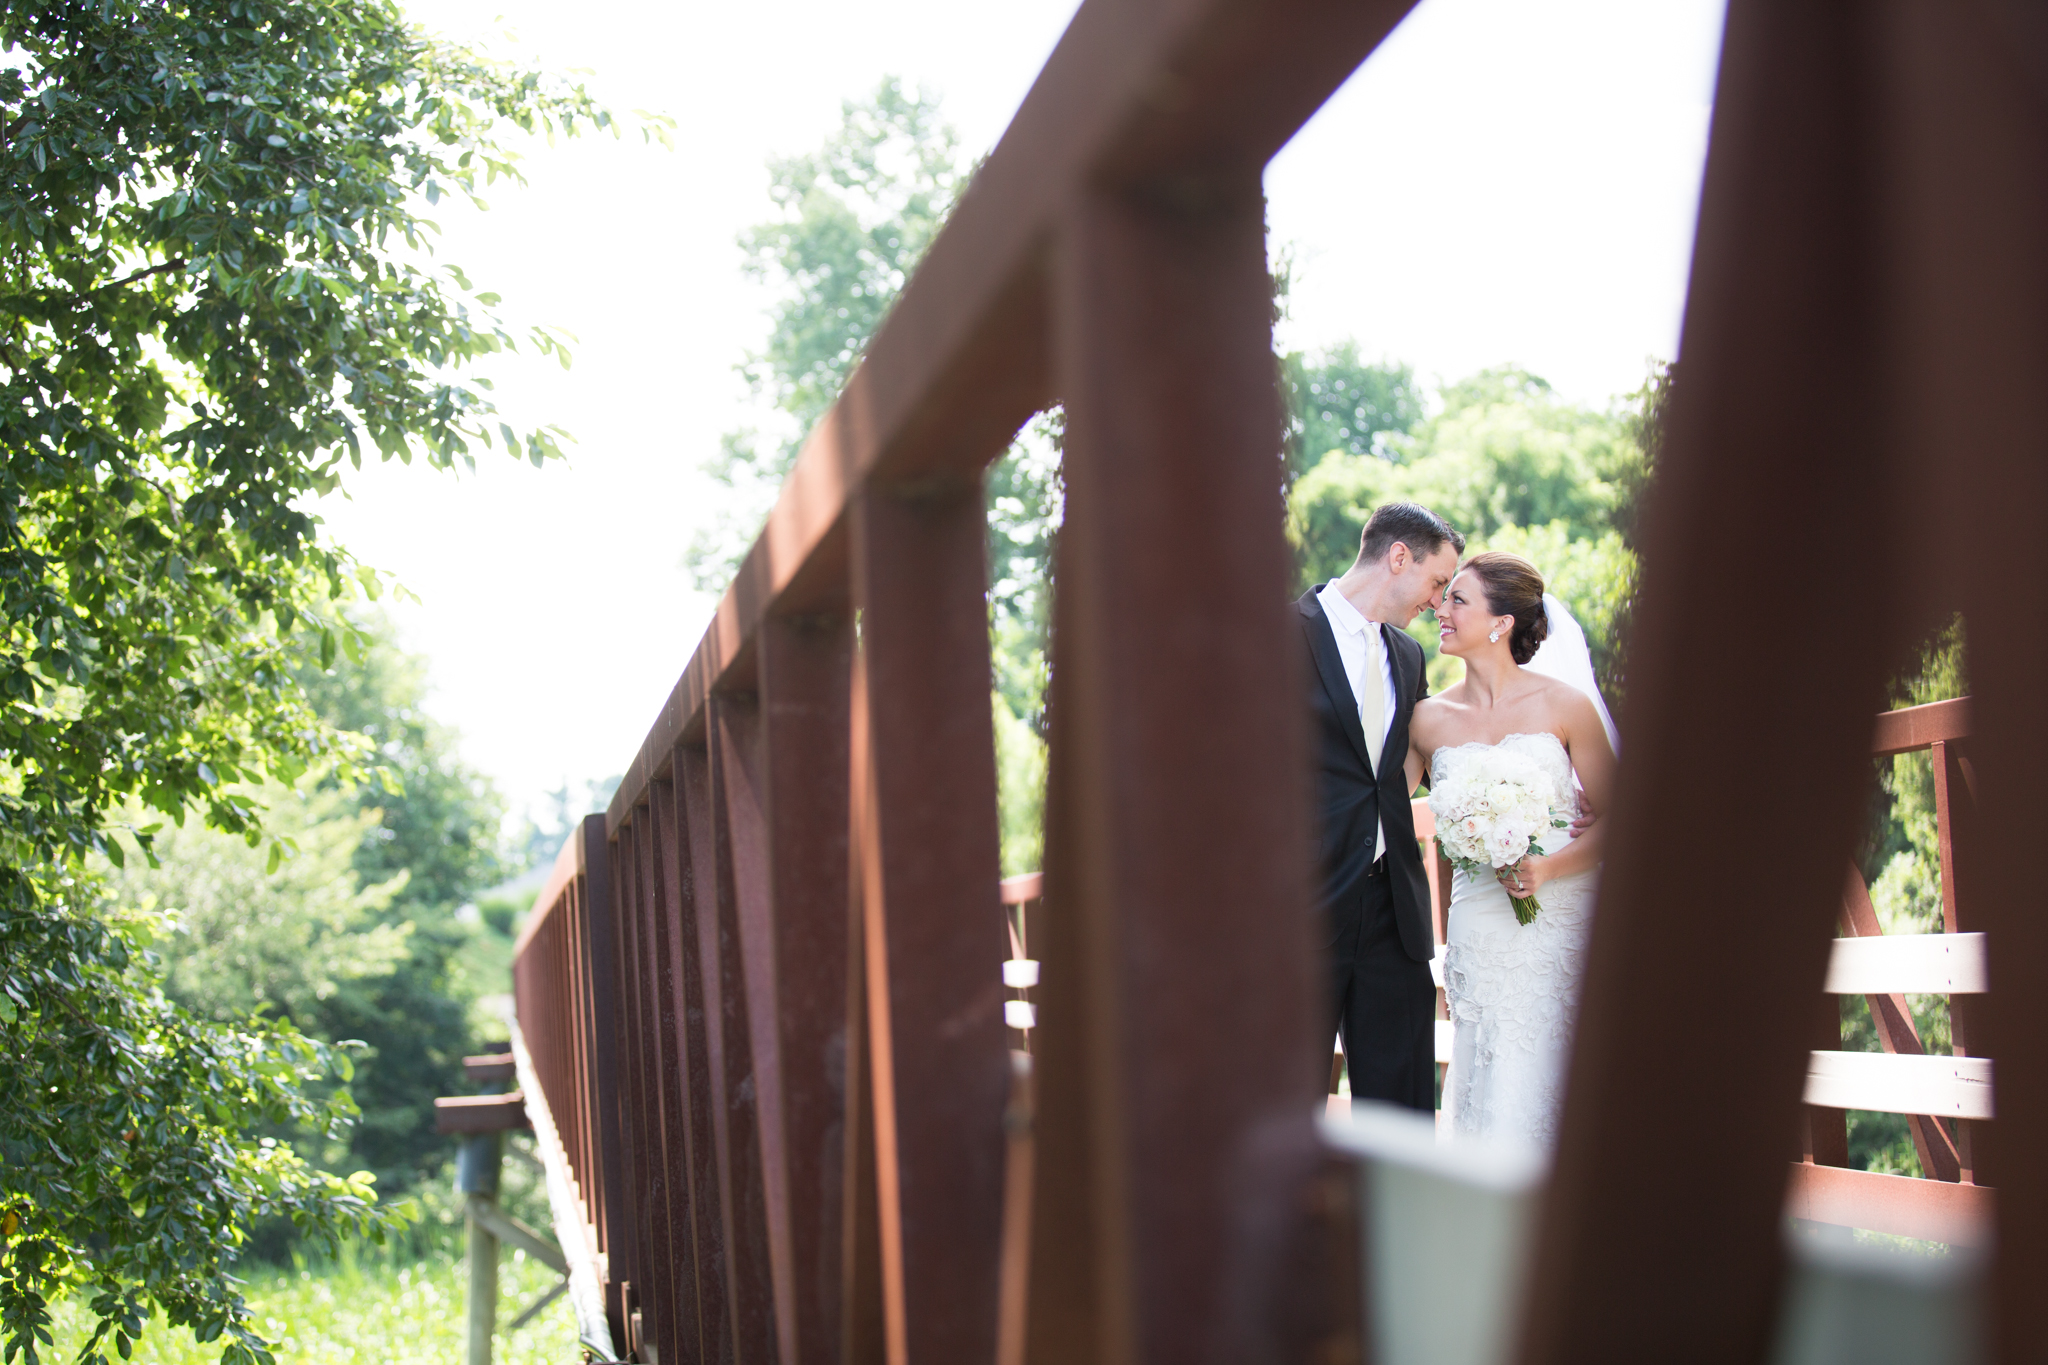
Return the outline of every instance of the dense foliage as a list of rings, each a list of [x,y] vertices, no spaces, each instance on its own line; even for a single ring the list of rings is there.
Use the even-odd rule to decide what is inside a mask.
[[[778,430],[773,435],[745,429],[728,435],[707,471],[740,494],[733,515],[696,533],[686,559],[701,589],[720,592],[756,533],[804,438],[829,408],[968,181],[956,135],[933,100],[888,77],[869,99],[844,103],[841,125],[816,152],[772,161],[768,169],[776,215],[741,236],[750,274],[774,288],[769,342],[741,366],[754,392],[773,406]],[[984,478],[988,512],[991,633],[1005,871],[1037,867],[1045,767],[1043,731],[1051,565],[1064,494],[1059,469],[1062,422],[1055,411],[1038,418]]]
[[[321,719],[368,740],[377,760],[399,785],[318,783],[305,792],[276,786],[259,791],[267,830],[297,850],[272,870],[264,856],[236,837],[196,827],[157,834],[158,867],[133,861],[115,878],[119,898],[163,914],[169,931],[157,942],[169,997],[204,1018],[227,1023],[260,1006],[314,1038],[357,1043],[349,1091],[361,1111],[342,1139],[301,1139],[301,1153],[327,1168],[368,1168],[386,1196],[413,1191],[441,1171],[451,1149],[433,1130],[432,1099],[464,1088],[460,1057],[481,1048],[474,1008],[480,993],[503,985],[471,968],[484,927],[462,909],[507,871],[499,852],[504,805],[490,785],[460,761],[454,734],[425,712],[423,664],[399,650],[382,618],[353,613],[366,641],[357,662],[301,663],[297,676]],[[269,1226],[256,1239],[257,1251],[276,1256],[280,1229]]]
[[[1302,568],[1302,586],[1335,577],[1352,563],[1365,520],[1379,503],[1405,497],[1431,506],[1467,534],[1470,550],[1507,549],[1530,557],[1584,627],[1597,671],[1611,702],[1621,700],[1620,639],[1616,624],[1635,594],[1637,556],[1630,541],[1635,504],[1648,477],[1644,434],[1649,413],[1666,380],[1662,369],[1622,407],[1601,411],[1560,399],[1545,381],[1520,369],[1506,367],[1483,372],[1441,390],[1438,410],[1404,432],[1379,434],[1367,450],[1333,448],[1294,483],[1289,496],[1290,530]],[[1426,620],[1416,634],[1431,662],[1433,687],[1449,681],[1454,664],[1436,659],[1434,631]]]
[[[1313,358],[1301,352],[1288,353],[1281,359],[1281,378],[1287,418],[1284,446],[1289,480],[1301,476],[1334,451],[1362,457],[1374,453],[1380,436],[1406,434],[1424,417],[1423,395],[1409,366],[1392,363],[1372,363],[1362,360],[1356,342],[1344,342]]]
[[[463,908],[513,870],[502,852],[503,800],[489,782],[460,759],[455,733],[426,713],[424,665],[399,649],[386,623],[358,616],[368,642],[358,663],[321,670],[308,661],[298,675],[314,707],[331,725],[367,737],[379,763],[402,779],[396,793],[363,783],[348,795],[353,810],[375,821],[352,851],[351,871],[364,887],[404,878],[376,923],[408,933],[408,951],[388,973],[361,979],[293,1017],[307,1032],[326,1039],[359,1039],[364,1045],[350,1090],[362,1111],[350,1135],[348,1159],[372,1169],[384,1189],[409,1190],[439,1173],[450,1149],[432,1130],[432,1099],[464,1088],[461,1056],[480,1049],[475,1004],[479,993],[506,989],[503,978],[482,979],[470,965],[481,926],[466,921]]]
[[[365,1177],[342,1180],[314,1171],[288,1145],[252,1136],[265,1125],[308,1125],[338,1135],[355,1110],[347,1091],[307,1088],[349,1068],[346,1056],[278,1021],[204,1022],[165,996],[148,946],[161,923],[110,903],[83,859],[96,849],[117,865],[151,849],[157,817],[185,818],[261,843],[263,783],[295,784],[316,765],[339,778],[375,770],[377,754],[323,722],[303,696],[292,666],[306,652],[327,664],[362,647],[336,603],[378,582],[319,536],[306,500],[334,488],[340,462],[370,453],[446,465],[496,442],[540,461],[556,451],[553,432],[516,433],[495,419],[485,383],[453,370],[513,344],[458,272],[426,258],[427,205],[511,171],[499,127],[568,129],[610,122],[581,90],[484,63],[412,29],[390,0],[206,0],[171,8],[135,0],[0,0],[0,466],[0,1083],[0,1326],[9,1354],[39,1359],[52,1295],[71,1287],[89,1296],[98,1326],[82,1358],[121,1351],[153,1310],[220,1343],[225,1361],[270,1360],[230,1271],[254,1220],[284,1215],[315,1237],[390,1227]],[[273,838],[266,867],[291,852]],[[118,811],[147,814],[119,832]]]
[[[720,592],[755,534],[804,438],[831,406],[877,328],[935,237],[966,181],[955,132],[941,117],[935,100],[886,77],[870,98],[843,102],[841,126],[814,152],[771,160],[768,170],[775,215],[740,236],[747,275],[773,289],[770,340],[739,367],[753,392],[777,414],[773,431],[740,430],[727,434],[708,472],[740,493],[737,512],[719,525],[699,529],[688,553],[688,565],[703,589]]]

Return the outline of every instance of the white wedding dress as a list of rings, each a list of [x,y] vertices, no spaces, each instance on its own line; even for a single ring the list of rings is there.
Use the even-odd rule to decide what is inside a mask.
[[[1530,926],[1518,923],[1506,892],[1491,874],[1475,878],[1460,870],[1454,876],[1443,958],[1444,985],[1455,1040],[1443,1095],[1446,1128],[1453,1138],[1472,1136],[1511,1139],[1549,1150],[1554,1140],[1598,877],[1596,869],[1550,880],[1539,889],[1540,912]],[[1495,748],[1512,750],[1540,763],[1577,802],[1572,767],[1563,742],[1547,733],[1510,735],[1497,746],[1473,743],[1439,749],[1431,757],[1432,786],[1446,779],[1460,763]],[[1554,853],[1569,840],[1566,830],[1546,850]]]

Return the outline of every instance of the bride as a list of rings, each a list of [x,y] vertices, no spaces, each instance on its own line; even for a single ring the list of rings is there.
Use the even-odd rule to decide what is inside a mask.
[[[1451,1135],[1512,1137],[1549,1149],[1554,1138],[1606,823],[1581,820],[1572,829],[1558,831],[1544,851],[1486,878],[1455,872],[1443,958],[1445,991],[1456,1035],[1442,1101]],[[1465,662],[1465,680],[1415,706],[1406,776],[1413,791],[1426,763],[1433,782],[1444,780],[1462,762],[1490,749],[1511,748],[1543,765],[1578,805],[1577,817],[1608,810],[1617,760],[1577,624],[1558,609],[1578,656],[1540,672],[1529,666],[1552,628],[1543,581],[1534,565],[1516,555],[1490,551],[1469,558],[1450,585],[1439,613],[1441,652]],[[1538,897],[1542,910],[1526,928],[1514,915],[1509,895]]]

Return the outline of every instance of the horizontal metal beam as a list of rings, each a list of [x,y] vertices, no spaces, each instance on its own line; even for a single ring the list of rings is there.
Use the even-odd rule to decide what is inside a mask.
[[[1043,872],[1030,872],[1003,879],[1000,885],[1001,903],[1005,905],[1020,905],[1041,898],[1043,894]]]
[[[1873,743],[1873,753],[1879,757],[1927,748],[1934,743],[1965,738],[1970,734],[1970,703],[1967,697],[1879,713]]]
[[[475,1096],[441,1097],[435,1100],[436,1132],[442,1134],[477,1134],[518,1130],[530,1127],[522,1092],[515,1091],[506,1094]]]
[[[846,511],[856,490],[869,482],[905,485],[960,477],[992,462],[1031,414],[1055,400],[1049,362],[1047,272],[1057,216],[1083,184],[1114,180],[1179,203],[1204,202],[1222,169],[1264,165],[1407,13],[1411,0],[1177,0],[1090,0],[1080,9],[1011,123],[893,308],[833,408],[810,433],[772,511],[610,803],[608,830],[626,823],[678,743],[703,744],[705,702],[713,690],[752,688],[755,633],[765,616],[844,609],[848,588]]]
[[[1792,1164],[1785,1213],[1792,1218],[1950,1244],[1978,1245],[1989,1241],[1994,1225],[1995,1194],[1992,1188],[1803,1163]]]

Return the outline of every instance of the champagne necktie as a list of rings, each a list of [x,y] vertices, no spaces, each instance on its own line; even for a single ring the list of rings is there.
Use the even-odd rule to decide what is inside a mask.
[[[1379,626],[1369,622],[1366,637],[1364,687],[1359,709],[1367,750],[1375,777],[1379,768],[1386,730],[1385,671],[1379,654],[1384,644],[1379,638]],[[1372,862],[1376,861],[1385,844],[1382,821],[1376,821]]]
[[[1379,655],[1378,627],[1369,623],[1365,641],[1365,667],[1364,692],[1359,705],[1360,718],[1368,751],[1375,773],[1379,765],[1386,730],[1384,671]]]

